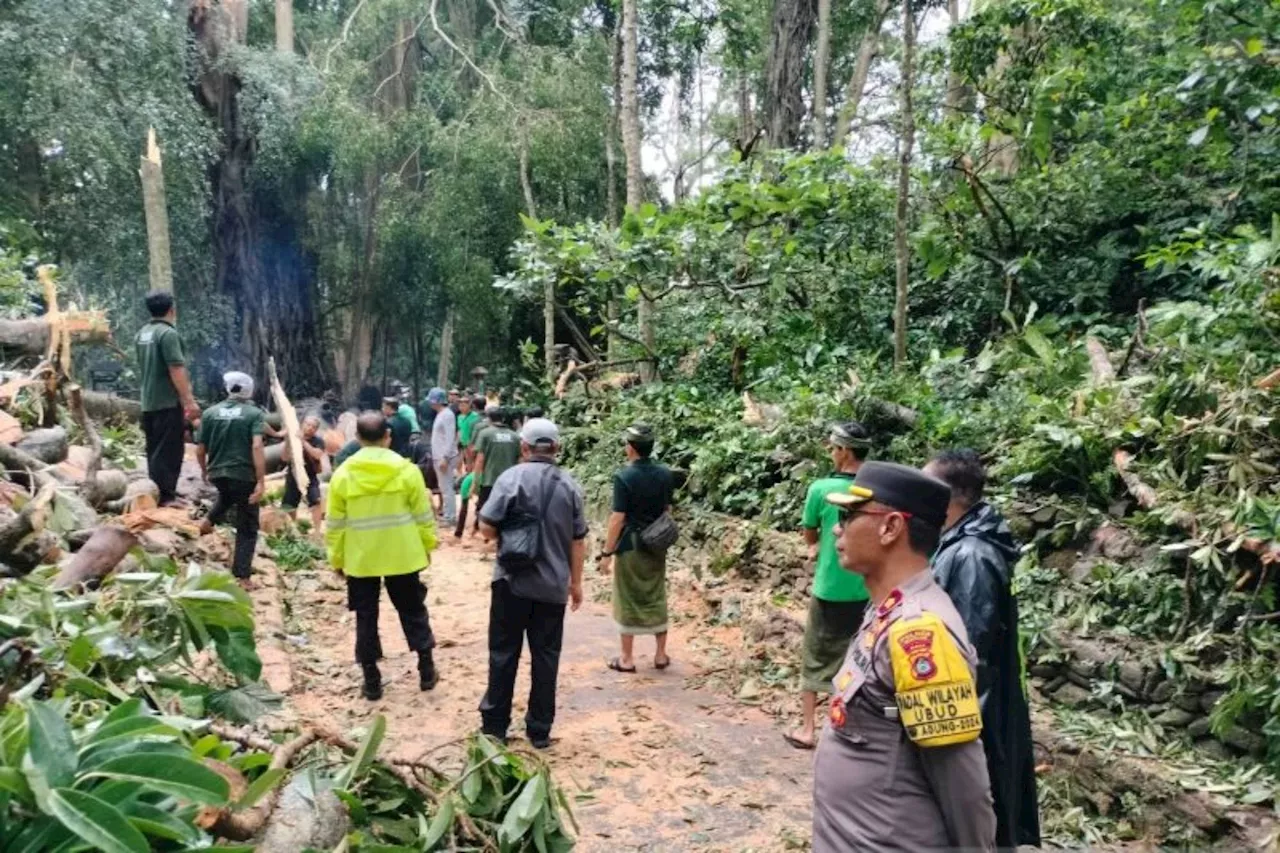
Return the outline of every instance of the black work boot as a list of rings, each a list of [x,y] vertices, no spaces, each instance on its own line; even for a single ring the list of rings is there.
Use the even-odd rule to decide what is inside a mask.
[[[425,691],[432,690],[438,683],[438,673],[434,663],[432,651],[428,649],[419,652],[418,670],[420,677],[420,690]]]
[[[382,680],[378,665],[374,664],[362,664],[363,682],[361,693],[364,698],[370,701],[376,701],[381,699],[383,695]]]

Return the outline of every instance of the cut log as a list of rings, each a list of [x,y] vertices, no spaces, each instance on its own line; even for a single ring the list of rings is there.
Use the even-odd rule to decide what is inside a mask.
[[[31,431],[17,444],[15,448],[48,465],[56,464],[65,460],[68,456],[69,444],[67,433],[61,426]]]
[[[51,588],[64,589],[101,580],[114,571],[130,550],[138,544],[138,538],[123,526],[107,525],[96,529],[82,548],[71,557],[51,582]]]
[[[147,478],[139,478],[128,482],[122,496],[117,500],[108,502],[105,509],[111,512],[123,515],[158,508],[159,494],[158,488],[154,482]]]
[[[1155,489],[1147,484],[1135,473],[1129,469],[1133,460],[1132,455],[1126,451],[1118,448],[1113,452],[1113,463],[1120,475],[1128,491],[1137,501],[1142,508],[1149,510],[1154,508],[1158,501]]]
[[[131,532],[136,534],[156,526],[163,526],[194,538],[200,536],[200,526],[191,519],[187,510],[177,507],[156,507],[129,512],[118,519],[119,524]]]
[[[85,411],[91,417],[99,421],[124,420],[131,422],[141,422],[141,406],[139,401],[122,398],[114,394],[84,390],[83,397]]]
[[[306,470],[300,424],[296,411],[280,383],[277,373],[274,358],[268,358],[267,370],[272,397],[281,415],[289,449],[289,459],[295,482],[301,494],[306,494],[310,477]]]
[[[1278,368],[1267,375],[1261,378],[1255,382],[1255,387],[1261,390],[1268,390],[1280,386],[1280,368]]]
[[[0,443],[0,465],[8,474],[11,479],[30,488],[38,488],[46,483],[55,481],[56,477],[54,470],[44,463],[23,450]],[[26,473],[30,471],[30,478]]]

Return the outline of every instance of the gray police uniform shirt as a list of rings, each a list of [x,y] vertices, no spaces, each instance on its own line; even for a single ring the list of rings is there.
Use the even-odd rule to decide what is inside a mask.
[[[972,679],[976,661],[962,621],[948,597],[926,569],[889,595],[880,607],[869,607],[834,684],[833,705],[818,746],[814,772],[813,853],[843,853],[850,850],[994,850],[995,820],[982,739],[944,746],[920,746],[908,738],[896,705],[894,673],[889,646],[890,626],[897,620],[926,612],[939,617],[966,660]]]
[[[481,520],[500,530],[507,515],[522,510],[533,513],[540,511],[543,500],[541,489],[544,485],[555,489],[541,518],[541,550],[534,570],[510,573],[495,563],[494,580],[506,580],[515,595],[537,601],[555,604],[567,604],[570,579],[570,552],[573,541],[584,539],[588,532],[581,489],[573,477],[550,461],[535,457],[503,472],[495,482],[480,515]],[[548,465],[555,469],[548,473]]]

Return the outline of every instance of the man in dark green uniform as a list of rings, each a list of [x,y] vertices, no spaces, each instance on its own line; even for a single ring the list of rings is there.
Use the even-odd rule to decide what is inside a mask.
[[[265,456],[263,448],[265,413],[252,403],[253,380],[242,372],[229,372],[224,377],[228,398],[203,412],[198,438],[197,457],[204,479],[217,487],[218,499],[202,526],[202,533],[209,533],[215,524],[220,524],[231,510],[236,511],[236,536],[232,572],[243,585],[248,586],[259,527],[259,502],[263,494],[265,479]]]
[[[928,566],[948,513],[949,486],[910,467],[867,461],[847,490],[826,496],[841,512],[836,534],[841,567],[864,577],[872,601],[833,683],[829,719],[818,746],[814,770],[814,853],[841,853],[852,850],[994,850],[996,825],[982,741],[982,723],[975,681],[975,656],[961,619],[946,592],[935,582]]]
[[[143,431],[145,435],[148,475],[156,484],[161,505],[173,502],[184,456],[185,418],[194,420],[200,413],[192,393],[181,340],[174,326],[176,315],[172,293],[154,290],[144,299],[152,320],[141,328],[136,338]]]
[[[410,449],[413,432],[413,424],[405,417],[399,413],[400,403],[397,397],[388,397],[383,399],[383,411],[391,437],[390,449],[406,458],[410,458]]]
[[[479,486],[477,502],[477,524],[481,512],[493,489],[494,484],[502,473],[521,462],[521,441],[519,436],[509,425],[510,415],[506,409],[499,409],[491,415],[492,426],[482,431],[476,449],[476,458],[473,470],[477,475],[473,482],[473,490],[478,480]]]

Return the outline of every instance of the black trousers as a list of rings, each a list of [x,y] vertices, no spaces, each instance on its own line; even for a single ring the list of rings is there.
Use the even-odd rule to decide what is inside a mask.
[[[427,591],[416,571],[400,575],[364,577],[347,577],[348,607],[356,615],[356,634],[355,653],[356,661],[363,665],[376,663],[382,654],[378,628],[380,593],[383,583],[398,614],[405,637],[411,650],[418,652],[429,650],[436,646],[425,601]]]
[[[282,499],[282,507],[296,509],[301,503],[302,496],[291,469],[286,468],[285,487]],[[307,506],[317,506],[320,502],[321,492],[318,474],[309,471],[309,480],[306,494]]]
[[[221,524],[231,510],[236,513],[236,536],[232,569],[233,575],[238,578],[248,578],[251,574],[251,564],[256,548],[260,520],[259,505],[250,503],[249,498],[257,485],[253,482],[223,478],[213,478],[212,483],[217,488],[218,497],[209,515],[209,521],[214,524]]]
[[[185,451],[184,444],[185,418],[181,407],[143,412],[142,418],[149,478],[157,485],[161,504],[173,500],[176,496],[176,490]]]
[[[514,595],[505,579],[492,583],[489,629],[489,673],[487,690],[480,706],[483,733],[503,739],[510,724],[514,687],[522,648],[527,635],[530,653],[532,681],[526,718],[526,732],[532,738],[549,736],[554,721],[556,702],[556,686],[564,629],[565,605],[540,602]]]
[[[480,519],[480,513],[486,503],[492,492],[493,486],[483,486],[479,487],[476,510],[476,518],[472,529],[478,530]]]

